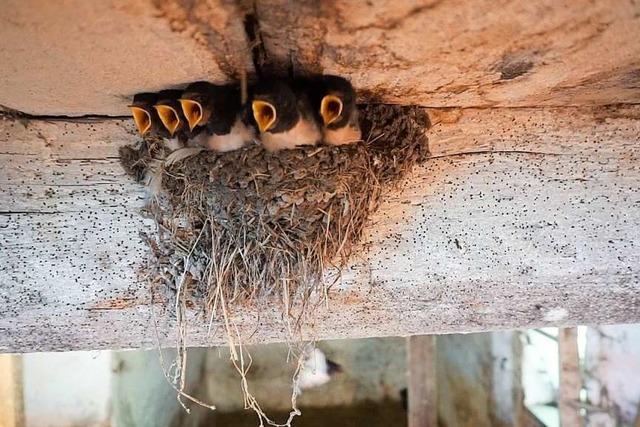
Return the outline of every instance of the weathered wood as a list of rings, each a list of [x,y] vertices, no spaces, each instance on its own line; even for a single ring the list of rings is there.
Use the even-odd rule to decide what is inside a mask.
[[[584,421],[580,414],[580,393],[582,386],[582,378],[579,361],[577,335],[577,328],[565,328],[559,330],[558,341],[560,370],[559,389],[559,395],[558,400],[559,406],[560,420],[562,427],[579,427],[584,425]]]
[[[364,238],[368,251],[360,256],[332,290],[330,309],[318,309],[314,329],[305,331],[305,337],[335,338],[475,331],[557,325],[640,322],[640,142],[640,106],[601,108],[429,110],[436,125],[429,133],[433,159],[417,169],[404,189],[389,193]],[[137,213],[144,199],[143,189],[126,177],[117,160],[117,147],[135,141],[131,122],[117,120],[95,123],[29,121],[27,127],[8,119],[0,122],[0,207],[0,351],[24,351],[155,346],[155,338],[147,290],[136,275],[148,252],[138,233],[153,230],[153,224]],[[248,310],[235,316],[250,342],[278,342],[286,336],[278,314],[265,311],[259,317]],[[209,336],[207,319],[192,319],[187,333],[190,345],[212,345],[226,342],[215,320]],[[175,338],[173,325],[157,308],[162,345],[173,345]]]
[[[5,427],[24,427],[24,417],[22,381],[22,363],[21,356],[17,355],[0,355],[0,426]]]
[[[319,2],[315,1],[256,0],[258,15],[268,53],[279,63],[293,64],[297,70],[316,70],[348,76],[367,96],[387,102],[440,107],[516,106],[607,104],[614,102],[636,102],[640,95],[640,21],[640,4],[623,0],[592,1],[586,0],[548,0],[524,3],[518,0],[405,0],[399,1],[367,0]]]
[[[407,353],[408,415],[408,427],[434,427],[438,426],[436,367],[436,336],[432,335],[412,336],[407,338]]]

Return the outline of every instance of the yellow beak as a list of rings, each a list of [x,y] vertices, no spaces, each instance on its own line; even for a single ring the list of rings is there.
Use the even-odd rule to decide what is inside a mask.
[[[157,111],[160,118],[164,126],[169,132],[172,137],[177,129],[180,125],[180,120],[177,111],[173,108],[167,105],[155,105],[154,107]]]
[[[323,119],[324,125],[326,126],[330,124],[339,118],[342,112],[343,106],[342,100],[338,97],[333,95],[327,95],[322,98],[320,109],[320,113]]]
[[[191,131],[198,125],[203,124],[204,120],[204,113],[202,105],[198,102],[193,100],[185,99],[180,99],[179,101],[181,105],[183,113],[187,120]]]
[[[130,106],[135,124],[139,132],[142,136],[146,134],[151,128],[151,118],[149,113],[145,109],[138,107],[134,106]]]
[[[265,132],[272,128],[276,120],[277,116],[276,110],[274,106],[266,101],[254,100],[252,104],[253,115],[255,120],[258,125],[260,132]]]

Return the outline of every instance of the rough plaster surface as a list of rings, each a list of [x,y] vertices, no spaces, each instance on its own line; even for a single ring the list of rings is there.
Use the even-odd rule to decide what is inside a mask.
[[[325,3],[320,15],[324,26],[320,61],[323,71],[349,75],[358,87],[372,91],[386,101],[434,106],[520,106],[605,104],[615,102],[636,102],[640,97],[640,44],[634,41],[640,39],[640,3],[623,0],[592,1],[586,0],[549,0],[530,2],[515,0],[425,0],[397,2],[358,0]],[[302,43],[308,44],[308,40],[302,37]]]
[[[107,351],[100,352],[77,352],[34,354],[26,354],[22,356],[23,368],[22,380],[24,393],[24,423],[19,425],[38,427],[73,427],[81,425],[88,427],[105,427],[109,425],[112,374],[111,369],[111,353]]]
[[[158,351],[154,349],[147,351],[135,351],[113,352],[111,360],[112,375],[111,400],[111,425],[119,427],[160,427],[179,426],[184,427],[199,426],[200,411],[188,415],[178,401],[176,392],[169,384],[164,376],[160,362]],[[207,351],[203,349],[187,349],[188,359],[186,377],[185,392],[203,398],[198,390],[201,386],[203,367]],[[173,349],[164,349],[163,353],[165,360],[165,370],[175,358],[177,352]],[[185,403],[188,407],[195,408],[193,404],[188,399]]]
[[[225,81],[226,77],[207,47],[185,33],[172,31],[169,20],[165,19],[149,0],[116,0],[94,1],[72,0],[63,2],[43,0],[6,0],[0,9],[0,105],[32,114],[69,115],[99,114],[104,115],[129,115],[127,104],[134,93],[146,91],[155,91],[198,80]]]
[[[252,47],[258,47],[255,60],[265,72],[317,72],[336,73],[350,77],[364,98],[386,102],[441,107],[575,105],[638,102],[640,95],[640,2],[624,0],[546,0],[526,3],[519,0],[404,0],[304,1],[268,0],[245,1],[217,0],[124,0],[51,2],[46,0],[8,0],[0,11],[0,105],[34,114],[73,115],[91,114],[128,115],[126,105],[132,94],[143,91],[153,91],[201,79],[223,81],[238,76],[243,69],[253,75]],[[252,21],[256,39],[251,41],[244,21]]]
[[[585,362],[585,384],[588,398],[591,404],[587,411],[586,423],[588,427],[623,425],[635,426],[640,418],[640,355],[640,327],[636,325],[616,325],[614,326],[602,326],[587,329],[587,338]]]
[[[343,276],[343,282],[332,288],[330,310],[319,309],[314,327],[304,335],[320,339],[474,331],[556,325],[640,322],[640,227],[640,143],[640,106],[587,108],[428,110],[434,125],[429,134],[433,158],[415,172],[406,187],[389,195],[374,218],[364,241],[369,249]],[[112,120],[95,123],[32,120],[25,123],[8,119],[0,121],[0,207],[0,307],[0,351],[142,347],[156,345],[148,292],[136,275],[148,252],[138,233],[153,230],[153,223],[139,215],[144,190],[125,176],[117,158],[117,147],[135,141],[131,121]],[[278,313],[245,311],[236,317],[248,342],[282,341],[285,337]],[[211,345],[227,342],[216,320],[207,334],[208,321],[199,316],[190,320],[187,341],[193,345]],[[162,344],[175,345],[175,332],[171,317],[155,306]]]
[[[524,407],[520,363],[521,346],[518,332],[503,331],[487,334],[449,335],[437,337],[437,365],[438,417],[441,425],[448,426],[499,427],[518,426]]]

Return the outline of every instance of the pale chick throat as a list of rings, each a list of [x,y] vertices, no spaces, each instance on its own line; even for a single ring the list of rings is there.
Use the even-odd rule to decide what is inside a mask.
[[[197,143],[207,149],[219,152],[226,152],[235,150],[241,148],[253,141],[255,136],[253,130],[248,126],[247,126],[238,118],[228,134],[221,135],[201,133],[194,138]]]
[[[319,143],[322,136],[320,130],[315,122],[311,120],[300,119],[296,125],[288,131],[276,133],[266,132],[261,133],[260,139],[266,150],[272,152],[284,149],[293,149],[298,146],[307,145],[315,145]]]
[[[341,128],[333,130],[334,129],[324,129],[324,140],[327,144],[332,145],[341,145],[352,144],[361,141],[361,132],[358,128],[350,126],[346,126]]]

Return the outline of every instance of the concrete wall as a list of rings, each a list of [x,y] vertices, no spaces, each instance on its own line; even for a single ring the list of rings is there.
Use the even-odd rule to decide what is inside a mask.
[[[176,394],[162,375],[157,351],[85,352],[27,354],[21,357],[0,356],[0,410],[2,427],[67,427],[71,426],[158,427],[193,427],[218,420],[234,420],[239,423],[255,419],[251,411],[244,411],[238,375],[230,365],[227,349],[189,349],[188,391],[205,402],[215,404],[219,410],[216,414],[189,404],[193,414],[187,415],[176,400]],[[521,350],[519,334],[512,332],[439,336],[437,340],[437,376],[439,421],[444,426],[501,426],[522,425],[523,392],[519,362]],[[375,414],[377,404],[385,401],[385,409],[401,417],[400,393],[406,386],[406,344],[403,338],[320,342],[318,346],[331,360],[341,365],[343,371],[322,386],[303,391],[298,403],[310,417],[326,417],[326,408],[347,418]],[[583,374],[586,391],[587,425],[591,427],[632,426],[638,416],[637,408],[640,404],[640,338],[638,325],[588,328]],[[283,345],[268,345],[250,348],[253,364],[248,377],[250,389],[268,414],[279,414],[290,409],[291,378],[295,364],[287,361],[287,347]],[[524,363],[547,370],[547,379],[558,376],[557,365],[557,346],[553,347],[555,358],[537,365],[530,350],[525,351]],[[546,395],[529,396],[529,404],[548,403],[556,400],[557,381]],[[534,378],[523,378],[527,390],[535,389]],[[6,377],[22,372],[21,381],[6,381]],[[173,350],[167,350],[166,361],[172,361]],[[546,347],[538,345],[536,350],[544,352]],[[552,341],[538,334],[532,336]],[[353,410],[340,411],[348,406]]]
[[[26,354],[22,356],[23,372],[21,384],[24,390],[24,424],[17,422],[6,427],[162,427],[198,425],[199,418],[197,414],[192,417],[186,417],[186,413],[176,399],[176,392],[170,387],[162,373],[157,350],[116,352],[106,351]],[[200,384],[205,350],[194,349],[189,351],[187,391],[193,392]],[[164,350],[167,363],[171,363],[175,350]],[[5,427],[3,423],[6,418],[0,418],[0,426]]]
[[[587,332],[587,343],[584,369],[588,403],[587,420],[587,426],[592,427],[623,426],[636,427],[640,421],[640,327],[636,325],[618,325],[589,328]]]
[[[111,351],[93,351],[91,352],[42,353],[24,354],[23,359],[23,378],[25,419],[27,427],[104,427],[110,425],[111,405]]]
[[[515,332],[498,332],[487,334],[447,335],[438,337],[437,344],[438,417],[441,425],[453,427],[457,426],[480,427],[519,425],[523,409],[523,392],[521,382],[521,347],[519,334]]]
[[[326,341],[318,343],[318,347],[332,360],[342,366],[343,372],[336,375],[326,384],[319,387],[303,391],[298,401],[300,407],[323,407],[352,405],[366,401],[380,401],[385,399],[400,400],[400,390],[406,387],[406,357],[405,340],[401,338],[371,339]],[[249,348],[252,359],[252,368],[248,375],[250,389],[262,406],[274,410],[290,410],[291,382],[295,368],[295,359],[287,362],[288,348],[285,344],[273,344],[265,346],[253,346]],[[229,360],[228,350],[222,348],[219,352],[215,350],[208,351],[204,376],[206,383],[207,396],[223,411],[235,411],[243,408],[243,402],[238,375]]]
[[[113,401],[112,427],[151,427],[188,426],[198,422],[197,416],[189,417],[177,400],[177,393],[167,382],[163,374],[157,350],[148,350],[144,351],[130,351],[114,353],[112,358],[113,376],[113,386],[111,391]],[[207,351],[203,349],[188,349],[187,384],[186,391],[201,396],[197,391],[202,380],[203,364]],[[166,365],[170,364],[175,356],[175,350],[163,350]],[[183,399],[188,408],[193,407],[190,401]]]

